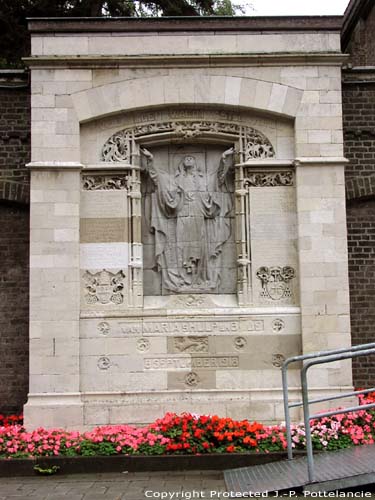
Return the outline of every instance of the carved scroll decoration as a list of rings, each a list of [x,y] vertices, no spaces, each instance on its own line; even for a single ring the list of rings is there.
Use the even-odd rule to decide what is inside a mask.
[[[123,303],[124,299],[124,293],[123,295],[125,273],[121,270],[117,273],[113,273],[104,269],[96,273],[91,273],[89,270],[84,273],[83,278],[85,285],[84,290],[85,300],[87,304],[95,304],[99,303],[104,305],[109,304],[119,305]]]
[[[82,189],[87,191],[102,190],[124,190],[128,189],[128,183],[129,177],[126,175],[83,175],[82,178]]]
[[[267,137],[259,131],[251,127],[244,127],[237,124],[205,120],[203,121],[169,121],[153,123],[134,127],[117,132],[107,140],[102,149],[102,160],[106,162],[124,162],[131,163],[131,157],[133,149],[133,142],[138,138],[156,134],[161,135],[172,134],[183,139],[189,139],[198,137],[204,135],[216,135],[221,134],[232,135],[234,140],[242,137],[244,160],[265,159],[275,157],[275,152],[273,146]]]
[[[266,187],[289,186],[294,186],[294,175],[293,171],[279,171],[281,172],[261,173],[248,173],[244,180],[244,187]]]
[[[107,140],[102,149],[102,159],[105,161],[109,161],[113,162],[120,161],[124,161],[130,163],[131,159],[131,151],[132,133],[129,131],[121,131],[114,134]]]

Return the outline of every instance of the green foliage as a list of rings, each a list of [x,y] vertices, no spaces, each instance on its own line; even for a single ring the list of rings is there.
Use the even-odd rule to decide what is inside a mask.
[[[60,468],[59,466],[43,467],[37,464],[32,468],[39,474],[46,475],[52,475],[57,473]]]
[[[107,456],[114,455],[118,454],[116,450],[116,445],[105,441],[97,443],[87,440],[83,440],[80,445],[80,451],[82,456],[88,456],[103,455]]]
[[[246,11],[246,7],[250,7],[250,4],[242,4],[234,3],[230,0],[219,0],[214,3],[213,9],[215,15],[222,16],[234,16],[239,14],[244,15]]]
[[[27,27],[27,18],[38,17],[116,17],[121,16],[140,17],[163,16],[235,15],[244,13],[244,7],[238,4],[233,4],[231,0],[145,0],[141,1],[131,0],[0,0],[0,67],[22,67],[21,58],[30,55],[30,39]]]

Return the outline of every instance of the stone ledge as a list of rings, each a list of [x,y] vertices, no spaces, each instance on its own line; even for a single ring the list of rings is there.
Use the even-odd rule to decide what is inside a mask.
[[[306,165],[310,166],[335,165],[345,165],[349,163],[349,160],[344,157],[298,157],[295,161],[295,166]]]
[[[224,54],[180,54],[176,55],[158,54],[139,55],[129,56],[116,55],[110,56],[104,55],[73,56],[69,55],[57,56],[36,56],[23,58],[24,63],[31,69],[38,68],[54,68],[58,67],[79,68],[93,68],[102,67],[106,68],[135,67],[190,67],[195,66],[200,67],[231,66],[257,66],[266,64],[278,66],[287,64],[296,65],[342,65],[349,56],[332,50],[332,52],[288,53],[246,53]]]
[[[25,165],[31,170],[38,170],[36,169],[43,170],[80,170],[84,167],[81,163],[77,162],[67,162],[49,161],[44,162],[31,162]]]

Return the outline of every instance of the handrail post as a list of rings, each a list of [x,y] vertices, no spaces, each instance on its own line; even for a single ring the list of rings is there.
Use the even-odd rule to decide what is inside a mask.
[[[330,362],[375,354],[375,343],[369,343],[351,347],[294,356],[285,360],[282,366],[282,378],[285,420],[288,452],[288,459],[293,459],[291,430],[290,407],[303,406],[306,445],[308,465],[308,476],[311,483],[315,481],[315,476],[312,439],[310,424],[310,419],[333,415],[339,413],[345,413],[363,408],[363,409],[375,407],[375,404],[361,405],[337,411],[332,411],[320,414],[315,414],[311,416],[309,407],[310,403],[316,403],[322,401],[326,401],[332,398],[322,398],[309,401],[308,393],[307,372],[310,367],[316,365],[330,363]],[[301,379],[302,401],[297,403],[289,404],[288,371],[289,364],[300,361],[304,363],[300,373]],[[356,391],[344,394],[340,397],[346,397],[354,395],[367,393],[375,389]],[[336,396],[331,399],[340,399]]]
[[[310,421],[309,402],[308,397],[307,374],[307,370],[309,365],[302,367],[301,374],[301,384],[303,404],[303,408],[305,431],[305,435],[307,455],[308,467],[308,475],[310,483],[314,482],[315,478],[313,450],[311,434]]]
[[[291,460],[293,459],[292,441],[291,430],[291,422],[289,408],[288,382],[287,377],[288,363],[284,363],[282,367],[282,375],[283,395],[284,413],[285,417],[285,421],[287,441],[287,445],[288,459]]]

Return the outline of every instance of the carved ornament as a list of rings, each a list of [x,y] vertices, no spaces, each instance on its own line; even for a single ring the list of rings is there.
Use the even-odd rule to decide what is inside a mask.
[[[293,280],[296,274],[294,269],[289,266],[280,267],[279,265],[274,267],[261,267],[257,270],[256,275],[261,282],[262,287],[261,296],[263,298],[269,299],[277,301],[285,298],[289,298],[293,295],[289,284],[291,280]]]
[[[140,352],[147,352],[150,348],[150,342],[148,339],[144,338],[141,338],[137,340],[137,350]]]
[[[100,334],[104,336],[109,335],[110,331],[110,327],[109,323],[105,322],[100,322],[97,326],[99,333]]]
[[[187,386],[194,387],[198,385],[200,381],[200,379],[198,375],[194,372],[189,372],[185,377],[185,383]]]
[[[294,186],[294,175],[293,171],[285,171],[283,172],[261,173],[250,173],[245,177],[244,182],[244,187],[265,187],[288,186]]]
[[[121,270],[117,273],[113,273],[104,269],[96,273],[92,273],[89,271],[85,271],[83,278],[85,284],[84,291],[86,304],[94,304],[98,303],[103,305],[113,303],[111,304],[119,305],[123,303],[124,298],[123,294],[125,273]]]
[[[285,327],[285,324],[283,320],[278,318],[272,321],[272,329],[274,332],[278,332],[282,331]]]
[[[199,296],[199,297],[192,295],[189,295],[185,296],[177,296],[175,302],[180,306],[185,307],[199,307],[205,305],[206,299],[206,297]]]
[[[90,191],[97,190],[123,190],[128,189],[128,175],[84,175],[82,178],[82,189]]]
[[[228,123],[208,120],[194,121],[175,121],[171,120],[142,125],[125,129],[114,134],[107,140],[102,149],[101,159],[106,162],[124,162],[131,163],[132,145],[132,141],[142,137],[146,137],[156,134],[160,136],[173,134],[175,137],[179,137],[186,140],[204,135],[209,136],[213,136],[223,134],[232,136],[235,141],[241,136],[244,144],[244,155],[245,161],[257,159],[265,159],[275,157],[275,152],[273,146],[267,137],[259,131],[251,127],[245,127],[235,123]]]
[[[272,355],[272,365],[277,368],[281,368],[283,364],[286,359],[284,355],[282,354],[278,354],[278,353]]]
[[[110,368],[111,364],[110,359],[106,356],[101,356],[98,360],[97,365],[100,370],[107,370]]]
[[[245,348],[247,344],[247,340],[243,337],[236,337],[234,340],[234,346],[237,350],[241,350]]]
[[[174,346],[177,351],[182,352],[208,352],[208,337],[191,336],[189,337],[174,337]]]

